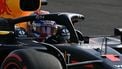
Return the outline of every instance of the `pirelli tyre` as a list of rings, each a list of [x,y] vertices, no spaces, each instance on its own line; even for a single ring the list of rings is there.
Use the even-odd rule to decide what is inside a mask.
[[[39,51],[34,50],[36,49],[19,49],[21,50],[17,50],[12,52],[6,57],[1,66],[1,69],[63,69],[63,68],[60,61],[53,55],[45,52]]]

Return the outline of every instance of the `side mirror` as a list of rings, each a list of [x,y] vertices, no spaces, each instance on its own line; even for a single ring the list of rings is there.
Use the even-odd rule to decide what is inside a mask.
[[[120,36],[120,40],[122,44],[122,28],[115,28],[114,31],[114,35],[116,36]]]
[[[86,18],[84,16],[80,14],[75,14],[77,15],[72,16],[71,21],[72,19],[72,23],[76,23],[80,21],[81,19],[82,21]]]
[[[41,0],[41,6],[47,5],[48,4],[47,0]]]
[[[114,31],[114,35],[117,36],[121,36],[122,34],[122,28],[115,28]]]
[[[20,6],[21,10],[26,11],[34,11],[38,9],[40,5],[40,0],[20,0]]]

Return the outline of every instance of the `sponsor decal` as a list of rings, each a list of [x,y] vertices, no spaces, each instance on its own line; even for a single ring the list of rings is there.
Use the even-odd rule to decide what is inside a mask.
[[[7,15],[11,15],[11,11],[6,2],[8,0],[0,0],[0,15],[6,13]]]

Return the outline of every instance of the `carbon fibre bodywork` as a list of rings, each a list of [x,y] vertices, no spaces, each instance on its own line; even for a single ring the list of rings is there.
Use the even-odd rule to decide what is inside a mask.
[[[61,51],[61,52],[63,55],[63,60],[65,60],[67,68],[70,69],[105,69],[122,69],[122,57],[121,53],[109,46],[107,46],[104,44],[102,45],[98,43],[93,43],[93,39],[90,39],[88,44],[87,41],[88,43],[88,38],[84,37],[80,31],[76,30],[74,26],[75,22],[76,22],[80,19],[84,19],[84,16],[80,14],[72,13],[53,13],[51,14],[47,14],[36,16],[27,16],[19,18],[13,19],[3,19],[1,18],[0,22],[0,26],[3,27],[9,27],[9,29],[0,29],[6,31],[10,31],[14,32],[14,25],[21,22],[32,21],[37,19],[46,20],[51,20],[56,21],[59,25],[63,25],[66,26],[69,31],[71,35],[70,36],[70,41],[69,43],[53,44],[46,43],[40,42],[35,42],[33,37],[28,37],[24,38],[14,37],[10,40],[13,41],[14,39],[14,43],[7,43],[2,42],[0,48],[0,63],[2,63],[5,59],[8,54],[15,50],[31,48],[38,50],[39,48],[39,50],[53,53],[53,55],[58,56],[57,52],[55,55],[55,51],[51,52],[52,50],[45,51],[48,49],[48,45],[49,47],[51,46],[55,48],[55,46],[57,50]],[[9,40],[11,39],[7,39],[5,40]],[[65,66],[65,62],[63,65]],[[9,38],[8,36],[7,38]],[[59,59],[60,61],[60,58]]]

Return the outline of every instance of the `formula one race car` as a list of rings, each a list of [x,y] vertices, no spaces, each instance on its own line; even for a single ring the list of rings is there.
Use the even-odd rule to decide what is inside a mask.
[[[79,31],[74,28],[74,24],[79,21],[79,19],[83,20],[84,18],[84,16],[80,14],[72,13],[50,13],[52,14],[37,15],[39,16],[34,15],[32,16],[28,16],[12,19],[14,18],[8,19],[10,18],[0,18],[0,59],[1,69],[122,69],[122,58],[121,53],[111,47],[106,45],[104,47],[104,44],[102,45],[95,43],[90,42],[94,39],[90,39],[87,37],[83,36],[83,34]],[[59,39],[57,38],[59,36],[55,35],[51,35],[44,40],[43,42],[39,42],[36,38],[35,36],[27,36],[29,35],[28,33],[26,37],[24,36],[17,36],[16,37],[15,32],[16,34],[14,25],[21,22],[33,21],[36,20],[48,20],[55,21],[58,27],[59,26],[61,31],[60,33],[58,29],[58,34],[59,34],[63,32],[63,37],[67,37],[67,36],[71,37],[66,41],[68,42],[62,42],[63,40],[67,38]],[[59,40],[60,40],[62,41],[60,42]]]

